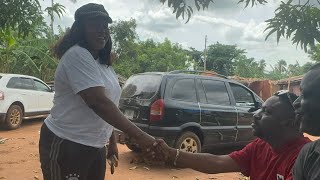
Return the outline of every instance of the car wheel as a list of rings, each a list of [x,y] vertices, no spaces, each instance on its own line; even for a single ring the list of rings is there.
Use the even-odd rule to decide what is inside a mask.
[[[126,146],[131,150],[135,152],[141,152],[141,149],[136,145],[128,143],[126,143]]]
[[[11,130],[19,128],[22,122],[22,119],[23,115],[21,107],[17,105],[11,105],[6,115],[5,126],[6,129]]]
[[[181,136],[176,140],[175,147],[176,149],[180,149],[181,151],[195,153],[200,153],[201,151],[201,143],[199,138],[195,133],[188,131],[187,132],[183,132]]]

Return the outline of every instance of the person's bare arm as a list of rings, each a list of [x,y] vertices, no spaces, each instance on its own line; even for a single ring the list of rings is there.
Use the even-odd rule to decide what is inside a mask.
[[[89,107],[98,115],[104,120],[111,125],[127,134],[137,140],[138,144],[144,146],[142,145],[150,146],[154,142],[154,138],[141,130],[124,116],[115,104],[105,95],[105,91],[103,87],[92,87],[79,92],[79,94],[88,106]]]
[[[216,155],[205,153],[190,153],[179,151],[179,154],[177,158],[177,150],[168,146],[163,140],[156,140],[156,143],[154,143],[155,151],[154,158],[161,157],[165,157],[167,163],[173,164],[176,158],[176,166],[182,168],[189,168],[205,173],[212,174],[219,173],[236,172],[240,172],[240,168],[238,164],[228,155]]]
[[[228,155],[216,155],[205,153],[192,153],[180,152],[176,163],[177,167],[186,168],[190,168],[204,173],[213,174],[218,173],[235,172],[239,172],[240,168],[236,162]],[[176,149],[173,149],[174,158],[176,154]]]

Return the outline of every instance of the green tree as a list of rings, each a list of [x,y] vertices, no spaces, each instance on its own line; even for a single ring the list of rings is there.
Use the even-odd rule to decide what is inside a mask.
[[[245,50],[244,49],[240,49],[235,45],[227,45],[221,44],[218,42],[216,43],[208,46],[208,48],[206,58],[206,68],[207,70],[211,70],[221,74],[229,76],[234,74],[234,60],[241,56],[245,54]],[[201,68],[202,66],[203,68],[203,61],[199,61],[197,62]]]
[[[309,56],[313,61],[320,62],[320,44],[317,44],[315,47],[311,48],[308,52]]]
[[[303,68],[298,62],[297,60],[295,64],[289,64],[287,67],[287,72],[289,77],[301,75],[304,73],[304,69]]]
[[[11,28],[16,30],[17,34],[17,36],[27,36],[31,33],[35,31],[36,31],[38,26],[43,26],[44,21],[43,14],[40,4],[38,0],[3,0],[1,1],[0,2],[0,13],[1,11],[0,20],[0,31],[4,32]]]
[[[266,65],[266,60],[262,59],[259,61],[259,71],[262,73],[264,73],[265,69],[267,64]]]
[[[186,51],[180,46],[182,45],[172,43],[170,40],[166,39],[160,43],[156,43],[151,39],[139,43],[139,55],[137,61],[139,64],[139,71],[142,72],[155,71],[159,71],[163,72],[175,70],[183,70],[189,68],[191,65],[192,59],[188,55]]]
[[[277,80],[289,77],[287,71],[287,64],[285,60],[278,60],[278,61],[274,66],[270,65],[272,69],[272,71],[268,73],[267,77],[270,79]]]
[[[303,71],[303,75],[304,74],[309,71],[310,68],[314,65],[315,65],[315,63],[309,62],[308,62],[302,66]],[[302,75],[302,74],[301,73],[301,75]]]
[[[55,67],[56,69],[57,61],[49,55],[49,47],[52,42],[51,40],[32,37],[33,36],[22,38],[17,38],[17,32],[12,30],[8,30],[1,35],[5,41],[0,48],[0,63],[2,64],[0,67],[0,72],[7,73],[12,73],[32,75],[40,78],[46,80],[51,80],[53,76],[54,71]]]
[[[135,20],[133,19],[128,20],[130,21],[120,21],[116,22],[111,25],[110,30],[112,34],[113,46],[115,50],[115,52],[119,57],[128,55],[132,57],[136,56],[134,52],[132,50],[130,53],[130,49],[135,49],[133,48],[132,48],[138,40],[138,36],[136,32],[136,29],[137,25]]]
[[[287,71],[287,62],[284,60],[279,60],[276,65],[275,68],[276,70],[282,74],[286,73]]]
[[[128,77],[133,74],[138,73],[150,71],[168,71],[180,69],[185,69],[191,66],[191,59],[186,51],[180,45],[172,43],[167,39],[163,42],[159,43],[152,41],[154,40],[149,39],[145,41],[140,41],[137,35],[136,30],[136,21],[132,19],[128,21],[119,21],[115,23],[110,27],[112,34],[114,48],[114,52],[116,60],[114,66],[116,72],[126,77]]]
[[[52,57],[49,50],[52,44],[57,40],[58,36],[52,37],[52,32],[43,20],[43,14],[38,0],[30,0],[20,1],[22,0],[14,1],[5,0],[0,2],[0,10],[1,14],[0,19],[0,72],[9,73],[15,73],[31,75],[38,77],[44,80],[52,80],[57,63],[57,60]],[[63,6],[56,3],[53,9],[47,8],[47,11],[51,11],[51,15],[57,8]],[[58,11],[58,15],[62,16],[62,11]]]
[[[54,14],[55,14],[60,18],[62,17],[65,12],[65,6],[62,5],[58,3],[54,3],[54,0],[51,0],[51,6],[48,7],[44,10],[47,11],[51,21],[50,20],[51,36],[52,38],[54,35],[54,30],[53,26],[54,20]],[[75,3],[78,1],[76,0],[70,0],[71,2]]]
[[[175,12],[177,20],[181,15],[184,20],[186,14],[187,17],[187,19],[186,23],[190,20],[191,14],[192,16],[193,10],[192,5],[190,1],[182,0],[160,0],[160,2],[164,4],[164,3],[168,2],[168,7],[173,7],[173,12],[174,14]],[[214,2],[212,1],[214,0],[194,0],[194,4],[199,12],[200,8],[201,9],[203,10],[207,8],[208,8],[209,4]]]
[[[265,75],[269,79],[277,80],[290,77],[302,75],[306,73],[314,64],[315,63],[309,62],[301,66],[297,61],[295,64],[286,64],[288,63],[284,60],[279,60],[275,65],[271,65],[272,71],[271,71]]]
[[[266,68],[265,60],[261,60],[258,62],[255,61],[254,58],[248,58],[244,55],[242,55],[235,59],[234,72],[234,74],[241,77],[250,78],[263,78],[265,75],[265,66]]]
[[[113,47],[115,56],[114,56],[116,60],[114,65],[116,72],[121,74],[122,75],[127,77],[133,74],[131,73],[133,72],[137,72],[139,68],[137,63],[136,61],[138,54],[138,37],[136,31],[136,20],[132,19],[128,21],[120,21],[113,23],[111,27],[110,28],[111,34],[112,32]]]
[[[52,6],[46,8],[45,11],[47,11],[51,21],[50,20],[51,36],[52,38],[54,34],[54,29],[53,25],[54,21],[54,14],[55,14],[60,18],[62,17],[65,12],[65,6],[62,5],[58,3],[53,3],[53,0],[50,2],[52,2]]]
[[[276,9],[274,18],[272,18],[265,21],[269,24],[266,29],[270,33],[266,36],[266,40],[270,35],[275,33],[277,38],[277,42],[279,42],[280,37],[291,39],[293,43],[302,47],[306,52],[308,46],[313,47],[315,46],[316,42],[320,42],[320,18],[319,20],[320,13],[319,4],[320,6],[320,1],[312,1],[308,0],[304,1],[297,1],[289,0],[287,1],[281,1],[280,6]],[[195,0],[191,1],[187,0],[160,0],[160,2],[164,4],[164,3],[168,2],[168,7],[173,7],[173,13],[176,14],[176,18],[182,16],[183,20],[187,14],[187,22],[188,22],[193,12],[192,6],[195,5],[198,10],[202,9],[203,10],[207,8],[210,4],[214,4],[214,0]],[[253,6],[257,4],[265,4],[272,0],[239,0],[239,3],[245,3],[245,7],[249,6],[249,5]]]
[[[189,58],[191,59],[190,62],[190,63],[194,64],[191,66],[193,66],[195,70],[203,70],[204,68],[202,65],[200,68],[200,63],[197,63],[203,61],[203,52],[201,51],[199,51],[192,47],[189,47],[189,50],[186,50],[187,53]]]

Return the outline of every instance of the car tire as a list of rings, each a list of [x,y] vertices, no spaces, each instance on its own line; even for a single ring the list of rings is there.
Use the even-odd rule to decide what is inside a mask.
[[[196,153],[200,153],[201,151],[201,143],[199,138],[195,133],[188,131],[186,131],[181,134],[176,141],[175,146],[176,149],[180,149],[180,151]]]
[[[126,146],[131,150],[134,152],[141,152],[141,150],[138,146],[134,144],[126,143]]]
[[[11,105],[6,115],[5,123],[4,125],[6,129],[11,130],[19,128],[22,122],[23,115],[21,107],[17,105]]]

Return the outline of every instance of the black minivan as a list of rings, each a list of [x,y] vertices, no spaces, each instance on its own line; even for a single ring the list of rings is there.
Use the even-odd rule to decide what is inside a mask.
[[[248,88],[240,83],[220,75],[209,76],[197,71],[174,71],[170,72],[150,72],[133,75],[128,79],[123,87],[119,107],[125,116],[145,132],[155,137],[164,139],[169,146],[185,151],[195,153],[219,147],[234,146],[234,145],[241,146],[248,144],[254,138],[251,125],[253,118],[252,112],[260,108],[263,101],[253,92]],[[128,136],[117,130],[118,138],[121,143],[125,143],[132,151],[139,151],[139,146]]]

